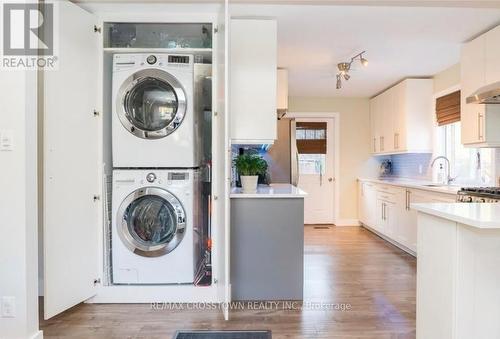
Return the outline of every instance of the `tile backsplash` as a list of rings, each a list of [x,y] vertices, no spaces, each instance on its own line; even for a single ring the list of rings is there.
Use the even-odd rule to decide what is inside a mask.
[[[432,153],[411,153],[409,154],[399,154],[380,158],[380,162],[387,159],[391,160],[392,164],[392,173],[389,175],[384,176],[386,177],[395,177],[412,179],[419,180],[432,180],[432,172],[430,168],[430,164],[432,160]]]

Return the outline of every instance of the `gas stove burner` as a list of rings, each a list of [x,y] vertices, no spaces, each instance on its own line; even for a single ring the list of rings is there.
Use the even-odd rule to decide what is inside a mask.
[[[465,187],[460,190],[457,195],[457,201],[462,202],[476,202],[480,203],[489,202],[500,202],[500,187]]]

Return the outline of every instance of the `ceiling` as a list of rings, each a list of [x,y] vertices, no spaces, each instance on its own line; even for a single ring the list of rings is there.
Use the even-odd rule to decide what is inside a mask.
[[[230,10],[231,16],[257,16],[276,17],[278,22],[278,66],[289,69],[289,91],[291,96],[307,96],[330,97],[338,96],[355,97],[371,97],[407,77],[426,77],[431,76],[459,62],[461,44],[500,23],[500,8],[428,7],[380,6],[267,5],[243,4],[232,4]],[[369,64],[366,68],[357,63],[351,72],[352,78],[339,90],[335,89],[336,63],[344,61],[349,61],[351,57],[365,49]]]

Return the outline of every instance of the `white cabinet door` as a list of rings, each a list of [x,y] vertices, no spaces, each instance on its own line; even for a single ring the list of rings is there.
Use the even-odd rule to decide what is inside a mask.
[[[385,224],[384,235],[392,239],[396,239],[396,237],[399,231],[398,218],[398,205],[393,202],[386,201],[384,204],[384,212]]]
[[[230,76],[231,98],[230,102],[231,120],[231,139],[233,143],[249,144],[273,143],[277,136],[277,102],[276,98],[277,84],[277,21],[270,19],[252,19],[231,19],[230,48]]]
[[[230,182],[230,156],[229,125],[230,121],[228,105],[229,94],[227,85],[229,76],[227,59],[228,53],[229,28],[228,21],[228,0],[223,0],[220,4],[220,10],[218,14],[217,33],[214,46],[215,60],[214,78],[216,86],[216,91],[214,107],[217,114],[214,118],[213,127],[213,148],[214,152],[213,161],[212,181],[213,189],[212,204],[214,211],[212,224],[213,240],[213,282],[217,287],[219,301],[227,304],[231,301],[229,252],[230,244],[230,209],[229,204]],[[229,311],[228,307],[223,307],[224,319],[229,319]]]
[[[416,239],[416,230],[414,216],[409,207],[411,191],[408,189],[403,189],[400,193],[398,198],[399,204],[399,209],[398,222],[399,228],[395,238],[397,242],[411,250],[415,251]]]
[[[485,84],[491,84],[500,81],[500,26],[498,26],[485,34]]]
[[[59,27],[59,31],[58,70],[43,72],[43,206],[44,289],[45,317],[47,319],[95,295],[94,280],[100,277],[98,270],[99,258],[99,212],[102,205],[97,197],[100,193],[99,125],[99,117],[95,117],[93,112],[97,107],[98,34],[94,32],[95,19],[92,15],[69,1],[59,1],[55,14]]]
[[[484,138],[484,133],[482,133],[482,125],[484,126],[485,105],[475,104],[466,104],[466,98],[485,84],[485,36],[483,35],[464,45],[462,49],[461,60],[461,115],[461,124],[462,128],[461,135],[463,144],[471,144],[483,142]]]
[[[359,182],[359,218],[362,223],[370,227],[373,227],[376,221],[377,216],[376,209],[377,202],[376,195],[375,185],[371,183],[365,182]]]

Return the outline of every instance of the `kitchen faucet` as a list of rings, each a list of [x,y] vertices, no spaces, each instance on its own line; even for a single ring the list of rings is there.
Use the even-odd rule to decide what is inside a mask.
[[[447,185],[449,185],[458,177],[451,177],[451,166],[450,161],[447,157],[443,156],[439,156],[435,158],[434,159],[430,166],[432,168],[437,160],[440,159],[442,159],[446,161],[447,163]]]

